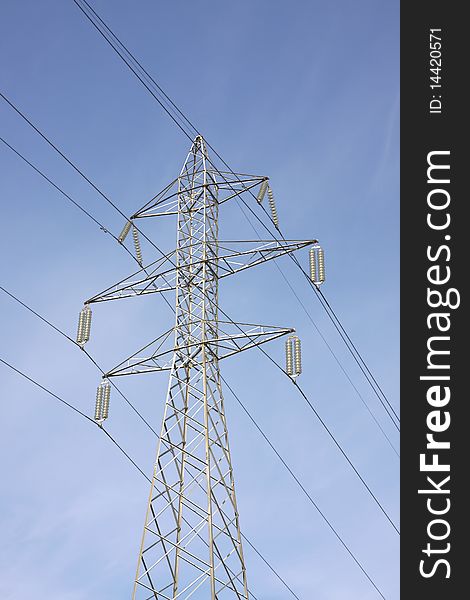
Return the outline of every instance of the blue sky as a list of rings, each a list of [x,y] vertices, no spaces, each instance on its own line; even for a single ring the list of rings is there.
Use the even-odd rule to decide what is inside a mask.
[[[236,171],[270,176],[284,235],[297,239],[319,238],[326,251],[327,279],[323,289],[395,407],[398,402],[399,246],[398,213],[399,38],[397,1],[214,2],[96,1],[92,4]],[[0,454],[3,477],[0,505],[0,596],[6,600],[129,599],[149,486],[99,432],[2,366]],[[0,65],[3,91],[128,215],[179,174],[189,143],[70,1],[4,1],[0,10]],[[74,337],[77,315],[83,300],[132,272],[135,266],[117,245],[1,144],[2,284]],[[398,538],[292,386],[259,352],[250,351],[221,364],[225,376],[389,599],[398,598]],[[304,600],[371,600],[379,597],[262,440],[227,390],[226,402],[242,529]],[[221,305],[234,320],[296,327],[303,345],[304,369],[300,383],[395,521],[399,522],[398,461],[272,263],[222,283]],[[99,373],[78,350],[2,294],[2,356],[91,415]],[[89,352],[107,369],[171,326],[173,314],[156,295],[147,298],[96,306]],[[0,102],[1,135],[116,233],[123,220],[4,103]],[[364,397],[396,445],[398,437],[298,271],[284,258],[278,262]],[[147,472],[151,471],[156,441],[114,393],[108,427]],[[167,383],[166,374],[123,380],[121,388],[158,429]],[[268,600],[287,599],[285,590],[250,549],[246,548],[249,584],[258,597]],[[252,232],[235,206],[221,210],[221,238],[252,238]],[[145,231],[165,250],[174,245],[175,223],[171,219],[145,222]],[[268,351],[282,362],[283,342],[273,342]],[[297,256],[307,266],[306,252]]]

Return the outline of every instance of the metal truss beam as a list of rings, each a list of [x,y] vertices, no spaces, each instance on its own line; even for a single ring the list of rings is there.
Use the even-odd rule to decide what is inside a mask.
[[[217,271],[219,280],[301,249],[317,243],[317,240],[286,240],[285,244],[274,241],[220,242],[219,249],[225,250],[225,253],[212,259],[195,261],[192,264],[193,268],[188,275],[184,265],[174,266],[159,272],[159,266],[169,261],[171,257],[162,258],[141,269],[125,279],[101,292],[85,302],[89,304],[143,295],[172,291],[176,290],[176,286],[189,288],[194,286],[204,268]],[[241,244],[254,246],[245,250],[238,250],[233,247]],[[146,276],[140,276],[144,271]]]

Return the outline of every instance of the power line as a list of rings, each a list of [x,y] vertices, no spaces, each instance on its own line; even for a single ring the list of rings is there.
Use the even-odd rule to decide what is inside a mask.
[[[53,187],[76,207],[92,221],[97,225],[98,225],[103,232],[110,235],[131,257],[134,261],[138,262],[136,258],[133,254],[124,244],[120,244],[117,236],[108,229],[86,209],[81,204],[75,200],[53,181],[42,171],[31,162],[7,141],[2,137],[0,137],[0,141],[14,153],[31,168]]]
[[[81,169],[77,166],[51,141],[21,110],[0,91],[0,97],[35,131],[39,134],[41,138],[61,156],[86,182],[116,211],[128,222],[128,218],[122,210],[90,179],[85,174]],[[168,256],[134,224],[134,228],[159,252],[163,258],[168,258]],[[39,169],[35,169],[38,173],[39,173]],[[57,190],[58,186],[54,186]],[[19,153],[15,151],[19,156]],[[46,180],[47,178],[43,175]],[[74,201],[76,205],[78,204]],[[117,238],[113,235],[115,239]]]
[[[295,593],[285,581],[273,568],[267,561],[263,555],[255,548],[251,541],[247,539],[243,532],[241,535],[248,544],[255,552],[268,567],[284,585],[294,597],[298,600],[300,600],[298,596]]]
[[[43,391],[60,402],[75,413],[98,427],[110,440],[141,475],[151,484],[152,481],[139,466],[135,460],[130,455],[105,428],[97,423],[90,417],[56,394],[33,378],[29,376],[24,372],[7,361],[0,357],[0,362]],[[283,584],[296,600],[301,599],[296,595],[292,589],[277,571],[246,536],[244,534],[243,537],[255,552]],[[256,597],[250,590],[250,595],[256,599]],[[46,322],[46,319],[42,319]]]
[[[282,372],[295,386],[326,432],[347,462],[371,497],[389,522],[398,535],[400,535],[400,531],[380,501],[365,480],[329,427],[320,415],[311,401],[295,379],[291,378],[286,372],[281,364],[279,364],[259,343],[254,345]],[[228,319],[231,320],[225,311],[219,307],[219,311]],[[254,340],[248,336],[252,341]]]
[[[220,377],[224,383],[258,431],[292,477],[328,526],[357,565],[382,598],[384,598],[382,593],[366,570],[326,516],[302,483],[292,470],[265,433],[224,377]]]
[[[369,494],[398,534],[399,530],[380,502],[350,459],[347,454],[326,424],[320,417],[318,413],[311,403],[303,390],[296,384],[297,388],[319,420],[322,426],[328,434],[345,458]],[[34,130],[38,132],[41,136],[59,155],[65,159],[67,163],[73,167],[75,171],[81,175],[106,201],[122,215],[124,214],[85,174],[52,142],[48,139],[46,135],[39,130],[5,95],[0,92],[0,95]],[[286,373],[281,365],[280,365],[255,342],[256,347],[272,361],[289,380],[293,381]],[[174,266],[173,261],[151,240],[146,235],[142,234],[160,254],[170,262]],[[233,324],[244,333],[238,324],[233,321],[225,311],[219,307],[219,311]],[[170,307],[168,300],[164,297],[165,300]]]
[[[374,376],[354,343],[351,339],[347,332],[344,328],[339,318],[329,302],[320,288],[318,292],[328,307],[331,313],[347,338],[357,355],[380,392],[398,421],[400,423],[400,418],[387,398],[384,392]]]
[[[281,275],[304,311],[318,334],[321,338],[341,370],[363,404],[397,457],[400,458],[399,453],[391,440],[374,414],[361,393],[352,380],[349,374],[346,370],[326,338],[313,319],[310,313],[306,308],[304,303],[298,295],[295,289],[285,275],[281,269],[280,272]]]
[[[105,228],[103,224],[96,219],[93,215],[71,197],[40,170],[23,155],[2,137],[0,137],[0,141],[6,146],[22,160],[31,168],[63,195],[74,205],[105,232],[110,234],[117,242],[117,238],[110,232]]]
[[[86,0],[82,0],[82,3],[86,5],[89,10],[111,36],[122,50],[127,54],[152,84],[156,87],[158,91],[180,116],[192,129],[194,134],[201,135],[199,131],[182,111],[166,93],[163,89],[147,70],[143,66],[125,44],[120,40],[106,23]],[[73,0],[86,17],[114,50],[117,51],[115,47],[80,4],[77,0]],[[169,113],[171,109],[167,110],[161,103],[162,108],[173,118]],[[215,152],[215,151],[208,143],[207,145]],[[183,130],[183,133],[188,136],[187,132]],[[128,65],[131,70],[132,66]],[[178,124],[181,129],[183,127]],[[124,61],[125,59],[121,56]]]
[[[400,531],[380,501],[374,493],[349,457],[347,453],[342,446],[306,394],[295,379],[288,377],[291,382],[297,389],[328,435],[347,462],[371,497],[389,522],[397,534],[400,535]],[[280,370],[285,373],[284,368],[260,346],[258,346],[259,350]]]
[[[370,370],[356,346],[345,329],[336,313],[320,288],[311,279],[298,260],[297,257],[290,255],[293,261],[300,270],[310,286],[316,294],[317,298],[340,336],[357,364],[394,425],[399,432],[400,430],[399,424],[400,419],[390,402]],[[286,241],[282,233],[281,234],[282,239]],[[395,422],[394,417],[398,423]]]
[[[199,130],[173,101],[135,56],[117,36],[86,0],[73,0],[84,15],[149,92],[184,134],[191,140],[191,136],[172,113],[173,110],[184,120],[195,133],[199,135]],[[322,292],[310,282],[320,302],[358,366],[396,428],[400,430],[389,411],[390,409],[399,423],[398,416],[376,379],[372,374],[367,364],[353,342],[336,314]],[[164,103],[143,79],[141,74],[137,72],[134,65],[138,68],[157,89],[159,93],[163,96],[173,109],[167,107]],[[244,200],[240,198],[243,203],[274,239],[278,241],[277,238]],[[207,145],[236,178],[239,179],[237,175],[210,143],[206,141]],[[295,257],[291,255],[291,258],[306,277],[310,280],[307,274]],[[105,30],[104,32],[100,26],[83,7],[82,3],[86,5],[88,9],[94,16]],[[285,240],[280,228],[276,224],[276,228],[283,240]],[[280,267],[276,265],[286,281],[288,281]],[[133,66],[122,52],[122,50],[133,62]],[[251,189],[247,191],[255,198]],[[108,33],[113,39],[107,38]],[[236,203],[240,206],[238,198]],[[267,215],[266,209],[262,208]],[[219,170],[219,175],[223,176]]]
[[[344,547],[357,565],[380,595],[384,598],[382,593],[366,570],[323,512],[297,476],[295,474],[273,444],[231,386],[223,376],[220,377],[233,396],[247,415],[255,427],[264,439],[303,492],[328,526]],[[18,303],[69,341],[78,347],[78,344],[68,335],[28,305],[22,301],[14,294],[0,285],[0,289],[12,299]],[[154,434],[158,437],[157,433],[151,426],[142,416],[115,384],[114,386],[120,394],[139,416]],[[85,352],[87,356],[100,371],[103,372],[101,368],[89,353]],[[264,562],[264,557],[260,555]],[[282,580],[284,584],[288,587],[286,583]],[[90,417],[86,417],[91,421]],[[295,593],[292,592],[295,597]]]
[[[77,414],[103,431],[112,442],[120,451],[134,466],[149,482],[150,480],[144,472],[130,456],[118,443],[108,431],[83,412],[41,384],[36,380],[29,376],[18,368],[0,357],[0,362],[39,388]]]
[[[107,203],[111,205],[119,214],[127,220],[127,217],[112,200],[105,195],[63,152],[36,126],[32,122],[23,112],[0,91],[0,97],[24,120],[35,130],[38,135],[62,157],[75,171],[93,187],[93,189],[101,195]]]
[[[140,267],[140,263],[136,257],[124,244],[120,243],[118,238],[79,203],[69,195],[59,186],[54,182],[42,171],[32,163],[22,154],[9,143],[4,138],[0,137],[0,141],[6,146],[45,180],[89,218],[100,227],[101,230],[112,237],[128,254]],[[169,258],[156,245],[151,242],[152,244],[164,258]],[[85,179],[106,199],[106,197],[96,186],[86,178]],[[172,305],[163,294],[163,299],[170,308],[173,309]],[[145,268],[139,269],[148,275],[148,274]],[[17,113],[23,116],[18,110]]]
[[[164,104],[150,88],[146,83],[142,81],[142,83],[148,91],[160,105],[167,114],[188,139],[192,141],[191,137],[185,130],[177,120],[165,106]],[[115,48],[104,34],[83,8],[77,0],[72,0],[100,34],[113,48],[116,52],[130,69],[133,70],[119,50]],[[86,3],[88,7],[92,10],[90,6]]]
[[[72,338],[62,330],[55,325],[24,302],[11,292],[4,287],[0,285],[0,289],[12,299],[18,303],[58,333],[84,352],[84,353],[100,372],[104,375],[105,372],[92,356]],[[115,388],[117,392],[136,414],[143,423],[158,437],[158,433],[132,403],[128,399],[114,382],[110,381],[111,385]]]

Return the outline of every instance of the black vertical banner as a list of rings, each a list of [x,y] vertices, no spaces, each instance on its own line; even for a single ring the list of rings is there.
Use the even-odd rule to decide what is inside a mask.
[[[467,218],[470,196],[464,182],[470,178],[467,144],[470,129],[466,96],[469,78],[468,24],[464,16],[464,3],[429,0],[401,3],[401,370],[402,374],[401,395],[401,599],[449,600],[469,597],[467,579],[470,574],[466,510],[470,502],[470,491],[466,491],[470,457],[469,394],[464,381],[466,373],[470,372],[470,354],[466,339],[470,328],[465,322],[470,255],[470,230]]]

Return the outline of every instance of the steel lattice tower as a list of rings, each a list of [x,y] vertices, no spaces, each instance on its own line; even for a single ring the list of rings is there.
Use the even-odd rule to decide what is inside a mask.
[[[268,187],[267,177],[225,173],[215,170],[209,160],[203,138],[199,135],[194,141],[178,178],[130,218],[119,239],[122,243],[132,227],[137,259],[142,266],[140,271],[87,301],[85,311],[93,303],[150,293],[176,291],[176,320],[173,328],[134,354],[105,375],[105,386],[109,377],[153,371],[169,370],[169,383],[141,544],[132,600],[156,599],[165,600],[188,599],[213,600],[248,599],[246,572],[219,366],[223,358],[291,333],[293,329],[247,324],[219,319],[219,280],[248,268],[315,243],[316,240],[282,242],[271,241],[219,242],[219,206],[258,185],[260,203]],[[144,267],[136,223],[139,218],[177,215],[177,242],[175,251]]]

